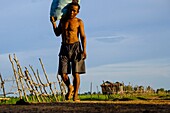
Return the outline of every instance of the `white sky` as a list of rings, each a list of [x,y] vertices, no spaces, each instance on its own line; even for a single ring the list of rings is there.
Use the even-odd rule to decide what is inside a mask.
[[[170,76],[170,17],[170,0],[108,0],[104,2],[101,0],[81,0],[81,8],[79,16],[84,21],[87,40],[88,57],[86,62],[87,66],[87,74],[81,76],[81,92],[85,92],[89,91],[91,82],[93,82],[93,88],[96,92],[96,86],[99,86],[103,81],[109,80],[113,82],[122,81],[126,84],[130,83],[134,85],[142,85],[147,86],[149,85],[154,88],[162,88],[169,89],[170,83],[169,84]],[[52,27],[49,20],[49,12],[51,1],[47,0],[17,0],[13,1],[9,0],[1,0],[0,9],[0,46],[0,73],[2,74],[4,79],[9,78],[13,75],[11,65],[7,55],[15,53],[23,67],[31,65],[36,68],[41,69],[38,58],[42,58],[45,67],[51,81],[56,80],[56,75],[58,63],[58,53],[60,45],[60,38],[56,38],[52,30]]]

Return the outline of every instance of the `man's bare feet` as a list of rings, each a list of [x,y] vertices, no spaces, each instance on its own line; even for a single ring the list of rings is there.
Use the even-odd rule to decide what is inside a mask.
[[[68,92],[65,96],[66,101],[67,100],[70,100],[71,99],[73,95],[74,87],[71,85],[70,84]]]
[[[78,96],[74,97],[73,96],[73,101],[78,102],[80,102],[80,98],[79,100]]]

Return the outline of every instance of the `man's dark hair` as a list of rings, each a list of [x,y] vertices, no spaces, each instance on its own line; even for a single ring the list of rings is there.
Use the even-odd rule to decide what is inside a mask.
[[[78,4],[79,0],[72,0],[72,2],[77,2]]]
[[[73,5],[76,6],[78,6],[78,10],[80,10],[80,4],[79,6],[78,2],[71,2],[69,5],[69,7]]]

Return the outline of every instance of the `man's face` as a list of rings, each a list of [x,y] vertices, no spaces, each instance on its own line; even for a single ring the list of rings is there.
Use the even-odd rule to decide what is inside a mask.
[[[77,17],[75,16],[79,13],[78,6],[76,6],[72,5],[71,7],[70,5],[69,14],[69,18],[71,18],[71,19],[75,17]]]

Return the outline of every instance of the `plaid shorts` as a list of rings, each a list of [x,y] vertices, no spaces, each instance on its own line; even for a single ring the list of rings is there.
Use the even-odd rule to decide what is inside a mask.
[[[85,73],[85,62],[82,56],[82,52],[80,42],[77,42],[73,44],[66,44],[62,43],[60,50],[59,57],[59,64],[58,73],[59,75],[66,74],[71,74],[71,70],[72,70],[72,74],[77,73],[81,74]]]

